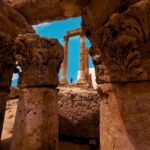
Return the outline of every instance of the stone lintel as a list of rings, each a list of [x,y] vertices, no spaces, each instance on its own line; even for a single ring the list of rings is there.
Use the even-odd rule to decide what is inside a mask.
[[[78,29],[72,30],[67,32],[66,35],[68,37],[73,37],[74,36],[81,35],[83,32],[81,28],[76,28]]]

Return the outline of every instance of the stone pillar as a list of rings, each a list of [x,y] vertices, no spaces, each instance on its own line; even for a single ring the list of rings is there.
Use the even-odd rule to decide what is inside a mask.
[[[150,29],[150,21],[149,17],[150,1],[146,0],[134,4],[127,10],[121,14],[116,13],[112,15],[110,19],[104,27],[102,32],[100,31],[101,25],[97,22],[102,20],[100,19],[98,14],[95,18],[88,22],[88,18],[92,15],[90,11],[86,12],[83,18],[84,22],[83,24],[86,25],[86,30],[91,41],[93,50],[91,52],[92,56],[95,56],[95,60],[94,64],[98,69],[100,60],[96,55],[100,53],[102,54],[102,59],[108,71],[110,80],[106,81],[106,80],[102,83],[99,78],[100,71],[96,70],[97,77],[97,81],[100,87],[99,92],[101,96],[100,103],[100,138],[101,150],[150,150],[150,82],[150,37],[149,33]],[[91,23],[93,23],[93,28],[91,24]]]
[[[67,79],[68,64],[68,44],[69,38],[70,37],[66,36],[64,38],[64,59],[62,63],[62,67],[61,65],[62,69],[62,78],[60,82],[60,85],[67,85],[68,84]]]
[[[80,60],[79,67],[78,76],[78,80],[76,84],[81,85],[79,84],[83,85],[81,84],[86,84],[87,82],[86,83],[85,72],[85,38],[84,34],[81,34],[80,37]]]
[[[87,48],[85,48],[85,77],[88,82],[89,79],[89,49]]]
[[[111,83],[106,83],[99,85],[101,89],[100,114],[100,127],[101,149],[104,150],[108,150],[112,149],[117,150],[149,150],[150,144],[149,142],[150,138],[149,139],[150,132],[149,128],[150,122],[149,118],[150,112],[150,102],[149,97],[150,99],[150,93],[149,91],[150,87],[150,83],[148,82],[139,82],[135,83],[119,83],[115,84]]]
[[[9,91],[10,91],[9,88],[11,86],[11,82],[12,76],[15,66],[15,59],[13,53],[12,45],[12,41],[5,35],[0,32],[0,136],[1,136],[3,125],[5,113],[7,100],[8,99]]]
[[[28,150],[26,149],[33,150],[58,150],[58,116],[57,95],[58,91],[56,88],[59,82],[58,79],[58,74],[63,57],[63,48],[56,39],[51,40],[46,38],[41,38],[40,36],[33,34],[27,34],[21,35],[16,39],[15,47],[18,54],[17,57],[19,64],[23,71],[22,77],[20,85],[20,98],[18,106],[16,118],[14,127],[13,136],[11,147],[10,150]]]
[[[150,28],[148,25],[150,22],[149,17],[150,13],[146,14],[150,8],[150,1],[142,1],[139,3],[134,5],[128,10],[124,13],[120,14],[113,14],[108,23],[105,25],[103,33],[103,41],[101,53],[105,64],[108,70],[110,77],[109,81],[99,85],[101,89],[100,93],[101,97],[100,106],[100,126],[101,148],[103,150],[149,150],[150,148],[150,82],[150,39],[149,32]]]

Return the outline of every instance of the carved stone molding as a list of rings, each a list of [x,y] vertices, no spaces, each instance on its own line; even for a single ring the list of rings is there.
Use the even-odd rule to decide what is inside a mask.
[[[22,76],[20,82],[20,98],[18,106],[16,118],[14,127],[14,131],[12,143],[10,147],[11,150],[22,149],[33,149],[40,150],[42,149],[47,150],[49,149],[58,150],[58,108],[57,95],[58,91],[56,88],[58,84],[58,74],[63,58],[63,48],[56,39],[51,39],[43,38],[35,34],[22,34],[24,35],[19,35],[15,42],[14,50],[16,51],[16,58],[18,62],[22,69]]]
[[[150,29],[149,24],[149,20],[150,12],[149,14],[150,2],[146,0],[133,5],[125,12],[121,14],[117,14],[117,13],[112,15],[109,21],[104,27],[103,32],[103,36],[101,48],[101,53],[106,66],[107,66],[110,76],[112,82],[119,82],[138,81],[149,80],[150,78],[149,70],[147,66],[149,64],[150,66],[150,57],[146,57],[148,56],[150,52],[149,45],[149,39],[150,41],[149,32]]]
[[[91,53],[95,67],[96,68],[100,68],[101,64],[98,62],[103,61],[107,71],[110,76],[110,81],[108,78],[107,82],[126,82],[130,81],[149,80],[149,71],[148,67],[149,61],[148,54],[149,56],[149,51],[148,47],[150,38],[149,35],[149,12],[150,4],[149,0],[143,0],[137,3],[134,1],[130,2],[134,4],[128,8],[128,4],[125,12],[117,10],[124,13],[114,13],[110,18],[107,23],[107,17],[108,19],[107,13],[112,10],[105,10],[106,14],[104,15],[105,20],[101,19],[101,14],[93,16],[96,9],[89,9],[90,6],[84,7],[82,14],[83,17],[82,24],[83,29],[86,35],[90,39],[92,46],[90,55]],[[131,56],[133,59],[133,54],[137,56],[136,58],[138,62],[137,70],[132,71],[132,78],[131,75],[131,70],[129,74],[121,69],[119,74],[114,74],[114,70],[111,65],[112,57],[111,59],[112,54],[117,57],[115,59],[119,65],[125,69],[127,67],[126,64],[122,64],[119,59],[125,59],[127,58],[118,58],[123,51],[127,51],[128,55],[127,59]],[[121,45],[126,35],[126,39],[131,40],[131,45],[135,48],[131,48],[131,50],[124,48],[130,45],[126,40],[126,45]],[[99,69],[95,69],[97,70],[96,75],[97,73],[97,82],[100,83],[101,81],[99,73]],[[133,76],[139,73],[140,75],[138,78]],[[109,9],[115,8],[113,1],[112,2],[112,7]],[[96,7],[96,5],[93,1],[92,5]],[[132,55],[131,52],[134,49],[136,49]],[[144,45],[145,49],[142,49]],[[116,8],[116,10],[112,12],[114,12],[118,9]],[[95,62],[95,57],[97,60]],[[103,24],[105,24],[103,28]],[[98,57],[101,59],[97,59]],[[141,64],[139,67],[139,63]],[[122,74],[124,74],[122,78]]]
[[[62,60],[63,60],[63,47],[59,44],[57,40],[53,39],[41,38],[40,36],[33,34],[26,34],[22,35],[19,35],[15,42],[14,50],[15,49],[17,54],[16,57],[22,69],[23,73],[21,81],[21,87],[30,87],[37,86],[35,87],[42,86],[52,86],[56,87],[59,81],[58,80],[58,74]]]

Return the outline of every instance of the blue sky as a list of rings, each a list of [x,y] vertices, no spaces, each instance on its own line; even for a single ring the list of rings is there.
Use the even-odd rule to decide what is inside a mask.
[[[57,38],[62,45],[63,45],[64,42],[63,37],[66,33],[67,31],[82,27],[81,26],[81,18],[79,17],[75,18],[73,18],[65,20],[59,21],[57,21],[49,23],[40,24],[36,26],[33,26],[37,34],[38,34],[41,36],[51,38]],[[77,78],[77,74],[79,66],[79,55],[80,41],[79,36],[75,36],[75,37],[70,38],[69,42],[68,53],[69,51],[68,60],[68,73],[67,78],[69,82],[72,76],[75,82]],[[93,64],[91,59],[91,57],[89,61],[90,67],[91,68],[93,68]],[[86,38],[86,47],[90,47],[90,43]],[[13,81],[12,85],[16,85],[16,81]],[[15,75],[14,78],[16,78],[15,80],[17,79],[17,75]],[[60,79],[61,77],[61,70],[60,72]]]

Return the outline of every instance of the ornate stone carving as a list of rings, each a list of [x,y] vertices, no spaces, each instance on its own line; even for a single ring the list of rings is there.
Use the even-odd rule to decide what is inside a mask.
[[[128,36],[122,35],[112,43],[110,45],[108,49],[105,49],[105,55],[107,62],[108,67],[109,65],[109,70],[111,75],[111,79],[114,81],[130,81],[139,80],[143,80],[148,78],[148,74],[147,73],[142,66],[141,54],[139,50],[138,52],[137,46],[138,47],[136,43],[135,38]]]
[[[146,68],[148,62],[146,57],[146,53],[143,53],[143,51],[147,51],[149,52],[150,50],[146,49],[143,49],[142,46],[145,45],[149,44],[149,26],[148,28],[149,20],[149,15],[150,15],[148,11],[150,7],[150,2],[146,0],[134,5],[128,9],[129,10],[122,14],[115,14],[111,17],[109,22],[105,25],[103,32],[102,54],[104,60],[106,60],[106,65],[109,69],[109,72],[111,77],[111,81],[115,82],[119,82],[148,80],[150,79],[149,75],[149,71]]]
[[[27,34],[23,35],[19,35],[15,42],[14,48],[17,54],[16,57],[17,60],[22,69],[22,78],[20,84],[21,89],[20,92],[20,100],[18,106],[16,118],[15,122],[13,138],[10,150],[23,149],[33,149],[40,150],[42,149],[47,150],[51,149],[54,150],[58,150],[58,108],[57,95],[58,91],[56,88],[58,84],[58,74],[63,57],[63,48],[57,40],[44,38],[34,34]]]
[[[63,47],[59,44],[57,40],[53,39],[50,40],[46,38],[41,38],[40,36],[33,34],[27,34],[23,35],[19,35],[15,43],[16,44],[14,47],[17,53],[16,58],[18,60],[19,64],[21,67],[23,72],[21,84],[21,87],[43,86],[52,86],[56,87],[58,83],[58,74],[60,67],[60,65],[63,59]]]

